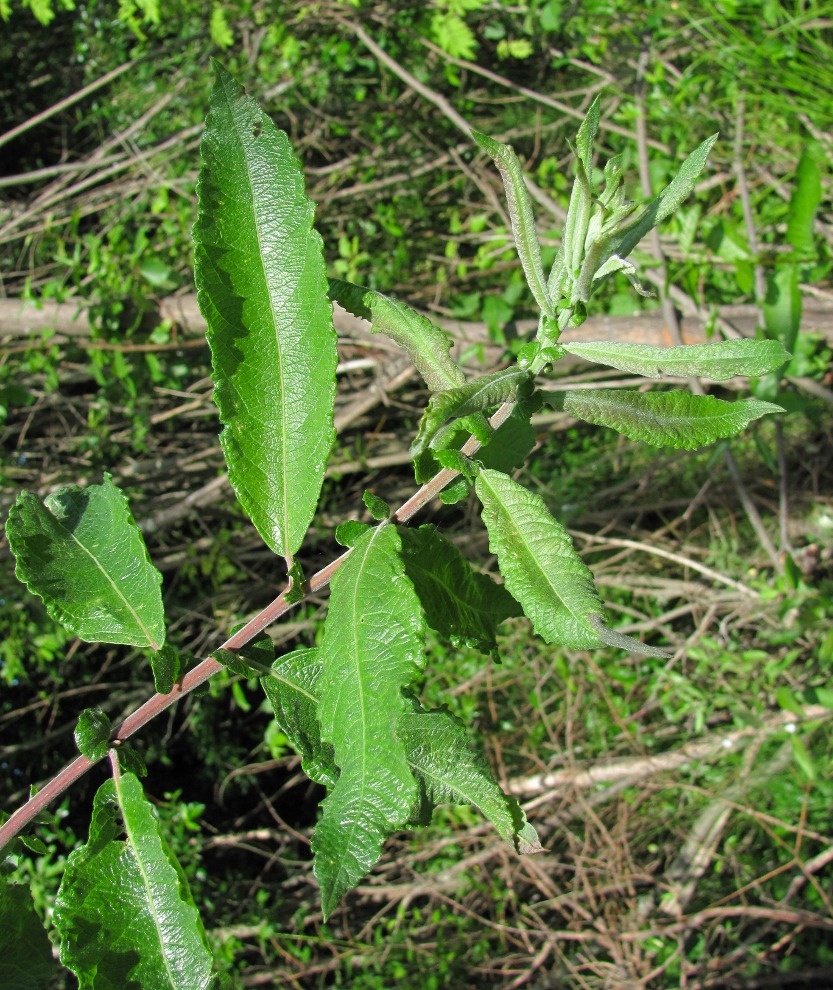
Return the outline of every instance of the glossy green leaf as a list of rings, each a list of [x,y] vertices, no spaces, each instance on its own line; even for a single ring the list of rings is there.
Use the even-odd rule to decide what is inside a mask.
[[[505,794],[495,780],[485,756],[473,749],[463,722],[445,710],[423,711],[414,703],[414,710],[400,715],[397,731],[408,753],[408,758],[421,788],[419,818],[424,823],[430,820],[430,811],[436,805],[459,804],[476,806],[504,839],[513,843],[519,853],[528,854],[542,851],[538,836],[515,799]]]
[[[103,483],[82,489],[76,486],[65,487],[48,496],[43,503],[33,493],[20,493],[5,525],[10,547],[16,558],[16,575],[35,594],[42,598],[50,616],[84,641],[113,643],[160,649],[166,636],[161,591],[161,575],[150,561],[144,540],[130,513],[126,497],[105,474]]]
[[[99,708],[88,708],[81,713],[74,734],[76,744],[81,754],[94,763],[107,755],[112,727],[109,717]]]
[[[333,745],[322,742],[318,717],[318,692],[317,683],[323,668],[318,649],[300,649],[280,658],[271,666],[272,675],[261,678],[261,684],[274,712],[276,721],[294,749],[300,755],[304,772],[314,781],[329,788],[334,787],[338,779],[338,769],[335,763]]]
[[[577,553],[567,532],[551,514],[541,498],[500,472],[487,469],[480,472],[475,485],[475,490],[482,504],[482,515],[488,531],[490,550],[495,553],[508,590],[520,604],[538,634],[547,642],[581,648],[599,647],[601,641],[587,619],[592,614],[602,615],[604,610],[593,582],[592,574]]]
[[[396,735],[397,719],[404,709],[403,691],[417,679],[424,662],[423,610],[401,562],[401,542],[394,526],[383,524],[362,536],[334,578],[321,649],[323,670],[318,681],[321,739],[332,744],[341,776],[322,806],[322,815],[313,836],[314,869],[322,891],[322,911],[328,918],[342,895],[358,883],[378,859],[385,838],[405,824],[418,794],[403,745]]]
[[[778,341],[742,339],[721,341],[709,344],[680,346],[664,348],[647,345],[609,342],[564,343],[564,349],[582,359],[611,366],[620,370],[656,379],[665,374],[681,377],[702,377],[718,381],[727,380],[736,375],[749,376],[760,376],[781,366],[789,360],[790,355]]]
[[[618,233],[613,236],[606,249],[606,256],[617,255],[623,258],[627,257],[645,235],[675,212],[690,194],[707,161],[711,149],[719,135],[714,134],[694,150],[685,160],[671,183],[634,219],[628,222]]]
[[[216,79],[201,149],[202,161],[198,185],[199,211],[194,231],[196,280],[199,303],[207,324],[213,363],[214,394],[224,428],[220,438],[234,491],[265,542],[279,555],[291,558],[301,543],[315,510],[334,437],[333,414],[337,353],[320,237],[312,227],[314,208],[305,193],[303,173],[286,136],[216,63]]]
[[[391,514],[391,510],[389,505],[385,501],[375,494],[366,490],[362,496],[362,500],[373,518],[378,521],[389,519]]]
[[[736,435],[751,422],[767,414],[784,412],[781,407],[768,402],[752,399],[729,402],[708,395],[702,396],[680,391],[643,393],[623,390],[602,389],[569,391],[555,394],[549,401],[558,408],[581,420],[613,429],[634,441],[642,441],[655,446],[666,446],[681,449],[696,449],[720,439]]]
[[[526,280],[541,311],[554,317],[555,313],[543,269],[540,246],[537,234],[530,195],[524,181],[522,166],[511,146],[501,143],[478,131],[471,131],[478,146],[489,154],[499,171],[504,185],[512,230]]]
[[[479,413],[516,397],[531,381],[528,372],[514,366],[489,375],[484,376],[463,386],[432,395],[421,421],[418,433],[410,451],[412,458],[417,458],[427,449],[443,426],[450,421],[465,417],[475,418],[471,414]],[[474,425],[471,420],[466,425],[469,429]]]
[[[336,279],[329,279],[329,296],[349,312],[370,322],[372,332],[382,332],[405,350],[415,367],[433,392],[461,386],[467,381],[462,370],[451,357],[451,342],[447,334],[425,317],[402,302],[367,288]]]
[[[497,655],[496,628],[507,618],[520,615],[521,611],[516,602],[503,586],[497,584],[489,576],[474,571],[454,544],[439,533],[435,526],[428,524],[415,529],[403,528],[400,532],[406,574],[413,584],[424,609],[428,625],[455,645],[471,646],[493,656]]]
[[[9,883],[0,876],[0,986],[5,990],[42,990],[49,985],[58,968],[52,956],[52,947],[43,925],[35,909],[29,887]]]
[[[104,783],[96,794],[88,842],[70,854],[55,904],[54,923],[61,937],[61,961],[76,975],[81,990],[123,990],[127,987],[140,987],[144,990],[205,990],[212,985],[212,960],[201,921],[180,866],[163,837],[156,811],[145,797],[140,782],[133,774],[125,773]]]

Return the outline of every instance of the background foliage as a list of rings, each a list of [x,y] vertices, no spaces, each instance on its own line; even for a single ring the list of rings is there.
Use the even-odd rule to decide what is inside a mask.
[[[439,318],[463,321],[466,360],[491,366],[521,345],[527,298],[492,165],[457,128],[453,115],[514,145],[528,173],[556,208],[567,209],[566,141],[593,95],[603,94],[603,157],[624,151],[644,187],[662,188],[678,156],[720,129],[709,173],[678,217],[661,231],[662,262],[670,285],[712,316],[801,328],[786,385],[760,382],[756,396],[785,392],[793,410],[781,444],[771,423],[732,443],[736,478],[718,446],[694,454],[633,448],[556,413],[541,421],[528,478],[577,539],[613,612],[630,619],[627,631],[659,630],[675,652],[671,661],[532,646],[522,624],[507,634],[500,668],[467,647],[433,652],[428,694],[453,683],[454,710],[481,731],[499,778],[524,802],[548,853],[520,863],[466,808],[438,813],[429,829],[391,843],[379,869],[323,926],[308,860],[318,798],[251,682],[226,672],[138,740],[151,772],[146,782],[205,919],[214,953],[242,985],[342,986],[760,986],[830,978],[831,703],[830,301],[830,3],[513,3],[454,0],[427,5],[355,3],[39,2],[1,4],[2,117],[12,129],[112,72],[109,80],[6,143],[0,166],[1,301],[67,302],[86,311],[82,332],[24,334],[19,302],[4,312],[0,376],[5,510],[20,487],[45,495],[59,485],[99,483],[106,468],[127,492],[164,579],[165,608],[178,645],[205,656],[235,624],[277,593],[270,558],[223,483],[206,348],[170,300],[191,294],[197,148],[211,83],[208,56],[218,53],[286,131],[302,157],[331,274],[398,294]],[[0,585],[0,762],[7,810],[74,754],[72,732],[81,709],[98,703],[115,721],[146,697],[152,679],[129,647],[88,647],[59,629],[15,580],[5,545]],[[310,567],[331,558],[334,525],[357,513],[365,486],[393,501],[413,487],[404,457],[422,398],[414,379],[382,378],[387,401],[358,411],[352,404],[392,359],[357,337],[342,339],[340,464],[329,475],[321,527],[299,553]],[[96,773],[52,812],[17,869],[46,919],[70,848],[84,840]],[[468,533],[469,504],[427,514],[473,560],[488,561],[488,547]],[[280,651],[318,643],[322,603],[312,603],[274,631]],[[613,280],[602,301],[611,320],[633,312],[633,290]],[[552,262],[558,219],[538,207],[538,226]],[[749,521],[743,498],[758,509],[771,550]],[[587,368],[570,368],[573,389]]]

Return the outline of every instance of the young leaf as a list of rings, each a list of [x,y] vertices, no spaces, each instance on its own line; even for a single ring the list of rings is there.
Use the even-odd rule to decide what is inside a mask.
[[[378,521],[390,519],[391,511],[390,507],[382,498],[367,490],[362,494],[362,500],[373,518]]]
[[[444,425],[451,420],[471,416],[515,397],[532,379],[527,371],[514,366],[489,375],[484,376],[458,388],[436,393],[432,396],[422,418],[417,436],[411,448],[411,456],[416,459],[426,450]]]
[[[690,194],[697,179],[705,166],[709,153],[718,136],[716,133],[706,140],[687,157],[674,179],[636,218],[629,222],[614,235],[608,245],[605,253],[607,257],[615,254],[623,258],[627,257],[639,242],[647,233],[674,213]]]
[[[198,185],[199,213],[194,229],[195,273],[199,304],[208,325],[208,339],[212,352],[215,399],[225,428],[220,437],[233,488],[264,541],[280,556],[291,558],[302,541],[315,510],[334,437],[333,416],[337,354],[320,237],[312,228],[314,207],[305,194],[303,173],[287,138],[216,62],[216,79],[201,149],[202,161]]]
[[[52,953],[51,943],[34,907],[32,895],[28,887],[10,883],[0,876],[0,986],[8,990],[41,990],[49,984],[57,969]]]
[[[564,343],[564,350],[586,360],[607,365],[623,371],[657,379],[663,374],[685,377],[702,377],[717,381],[727,380],[737,375],[758,377],[782,366],[791,357],[778,340],[723,340],[715,343],[662,348],[648,345],[608,342]]]
[[[96,793],[88,843],[70,854],[55,904],[54,923],[61,937],[61,962],[76,975],[81,990],[135,986],[147,990],[204,990],[212,985],[212,962],[203,926],[178,862],[162,836],[156,811],[144,796],[140,782],[132,773],[125,773],[104,783]]]
[[[503,144],[480,132],[472,131],[472,135],[479,146],[490,155],[499,171],[504,184],[513,235],[527,282],[541,311],[554,318],[555,312],[543,269],[540,246],[536,230],[530,195],[525,184],[521,164],[511,146]]]
[[[475,489],[483,507],[482,515],[488,531],[490,550],[495,553],[508,590],[521,605],[536,631],[545,641],[582,649],[600,646],[599,638],[588,621],[590,615],[603,614],[603,606],[594,585],[592,575],[575,550],[568,534],[557,520],[551,515],[542,499],[502,473],[487,468],[478,474]]]
[[[180,675],[181,668],[180,653],[173,647],[167,644],[151,655],[150,659],[156,691],[161,694],[167,694],[171,692]]]
[[[109,746],[109,740],[112,728],[109,717],[99,708],[84,709],[80,716],[74,733],[76,744],[81,754],[94,763],[106,756]]]
[[[9,515],[6,531],[10,547],[16,558],[16,576],[35,594],[42,598],[50,616],[82,640],[160,649],[166,636],[161,591],[161,575],[150,561],[142,535],[131,515],[126,497],[105,474],[103,484],[81,488],[69,485],[48,496],[43,503],[31,493],[21,492]]]
[[[558,393],[547,401],[578,419],[613,429],[634,441],[643,441],[655,446],[667,446],[679,449],[696,449],[720,439],[736,435],[752,421],[765,415],[784,411],[780,406],[756,399],[739,400],[731,402],[681,391],[643,393],[621,390],[603,389],[594,391],[586,390]]]
[[[372,332],[382,332],[405,350],[415,367],[432,391],[444,390],[463,385],[466,380],[462,370],[451,357],[451,343],[447,334],[425,317],[402,302],[367,288],[336,279],[329,279],[329,297],[355,316],[369,320]]]
[[[496,634],[498,625],[507,618],[522,614],[518,605],[508,592],[486,575],[474,571],[453,543],[440,534],[435,526],[428,524],[415,529],[404,528],[400,531],[405,572],[412,583],[423,606],[428,625],[455,645],[468,645],[497,658]]]
[[[542,851],[538,836],[515,799],[505,794],[495,781],[486,758],[472,748],[464,724],[445,710],[424,711],[414,702],[414,710],[400,715],[397,732],[408,752],[408,758],[423,792],[421,796],[421,820],[425,821],[433,806],[450,803],[474,805],[488,818],[502,837],[514,844],[518,852],[528,854]]]
[[[400,538],[393,526],[383,524],[362,536],[334,578],[321,649],[323,671],[318,680],[321,739],[333,744],[340,777],[322,806],[322,816],[313,835],[314,870],[322,890],[322,911],[328,918],[341,896],[358,882],[378,860],[384,839],[407,822],[418,792],[403,745],[396,735],[397,720],[404,708],[403,690],[416,680],[424,663],[423,621],[420,603],[402,567]]]
[[[334,787],[338,779],[338,769],[335,763],[333,745],[322,742],[318,718],[318,693],[317,684],[322,668],[319,652],[314,649],[300,649],[280,658],[272,665],[272,675],[261,678],[261,684],[273,709],[276,721],[292,746],[301,757],[303,770],[312,780],[329,788]]]

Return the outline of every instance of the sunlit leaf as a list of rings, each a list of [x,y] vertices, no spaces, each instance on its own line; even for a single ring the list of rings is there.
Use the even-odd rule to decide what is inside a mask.
[[[632,440],[681,449],[696,449],[720,439],[736,435],[751,422],[765,415],[784,411],[780,406],[760,400],[750,399],[728,402],[708,395],[702,396],[680,391],[643,393],[623,390],[602,389],[569,391],[548,396],[547,401],[578,419],[615,430]]]
[[[112,727],[109,717],[99,708],[88,708],[81,713],[74,733],[76,744],[82,755],[93,762],[100,760],[107,754]]]
[[[432,391],[449,389],[465,384],[465,375],[451,356],[451,343],[447,334],[425,317],[402,302],[367,288],[336,279],[329,279],[329,296],[354,315],[370,321],[372,332],[382,332],[405,350],[415,367]]]
[[[81,990],[117,990],[128,987],[140,987],[144,990],[204,990],[213,986],[212,961],[202,924],[182,870],[162,835],[156,811],[145,797],[140,782],[132,773],[124,773],[100,786],[95,798],[88,842],[70,854],[55,903],[54,924],[61,937],[61,961],[76,975]]]
[[[721,341],[709,344],[680,346],[663,348],[648,345],[611,342],[563,343],[564,350],[582,359],[607,365],[627,372],[658,379],[664,374],[680,377],[702,377],[718,381],[727,380],[736,375],[749,376],[760,376],[781,366],[789,360],[790,355],[778,341],[742,339]]]
[[[50,616],[83,640],[160,649],[166,636],[161,591],[161,575],[150,561],[144,540],[130,513],[126,497],[105,474],[103,484],[81,488],[74,486],[59,489],[41,502],[33,493],[22,492],[11,509],[6,527],[10,547],[16,558],[16,575],[35,594],[42,598]]]
[[[340,770],[339,779],[322,805],[322,815],[313,835],[314,869],[322,891],[322,910],[327,918],[343,894],[358,883],[378,859],[385,838],[406,823],[416,798],[416,787],[403,746],[396,733],[397,719],[404,709],[403,691],[415,681],[424,663],[424,632],[421,605],[404,571],[399,537],[394,526],[382,524],[360,538],[334,578],[320,651],[324,669],[318,680],[321,739],[333,745],[335,762]]]
[[[266,543],[284,558],[293,555],[302,541],[315,510],[334,436],[333,415],[337,353],[320,237],[312,228],[314,207],[305,194],[303,173],[286,136],[218,64],[202,146],[198,219],[194,228],[196,285],[212,351],[215,398],[224,427],[221,438],[232,487]]]

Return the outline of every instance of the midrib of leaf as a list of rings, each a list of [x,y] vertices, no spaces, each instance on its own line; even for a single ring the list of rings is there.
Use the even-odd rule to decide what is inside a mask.
[[[283,402],[286,395],[284,371],[284,357],[278,327],[276,322],[271,288],[266,269],[263,263],[263,247],[261,235],[261,219],[257,201],[253,193],[255,186],[252,173],[250,159],[240,138],[239,126],[234,128],[242,156],[246,163],[247,177],[251,194],[252,209],[255,219],[255,229],[258,245],[258,256],[260,263],[260,269],[269,303],[269,316],[272,326],[277,348],[278,366],[277,370],[280,380],[280,393]],[[288,484],[289,468],[287,453],[287,439],[285,418],[282,414],[280,418],[281,448],[280,458],[282,463],[281,482],[283,493],[282,504],[284,540],[288,540],[290,531],[288,510],[289,502]],[[234,121],[233,105],[226,93],[229,115]]]
[[[63,527],[75,544],[87,554],[116,593],[123,602],[138,624],[146,636],[151,647],[155,650],[161,649],[160,648],[139,616],[119,587],[114,582],[95,556],[77,537],[75,533]]]
[[[129,822],[130,818],[123,810],[123,798],[121,774],[117,769],[114,775],[114,782],[117,792],[127,835],[135,854],[135,858],[142,878],[146,893],[146,899],[150,909],[157,934],[161,954],[172,990],[177,990],[177,984],[165,950],[165,941],[162,935],[162,931],[157,912],[151,892],[148,875],[138,851],[139,847]]]

